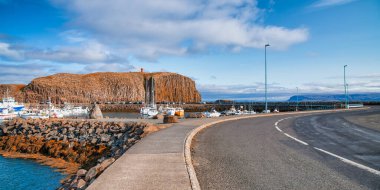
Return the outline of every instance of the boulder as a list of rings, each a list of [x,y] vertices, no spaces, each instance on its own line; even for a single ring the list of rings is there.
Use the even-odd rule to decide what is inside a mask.
[[[98,173],[99,165],[97,165],[89,169],[87,173],[86,172],[85,181],[89,182],[87,181],[89,181],[95,177]]]
[[[108,158],[110,159],[105,159],[105,160],[101,162],[99,169],[99,171],[103,171],[115,161],[115,158]]]
[[[157,119],[160,120],[164,119],[164,114],[160,114],[162,113],[158,114],[154,116],[153,115],[153,119]]]
[[[77,176],[80,177],[84,177],[86,174],[87,170],[83,169],[79,169],[77,172]]]
[[[177,123],[178,122],[178,118],[175,116],[165,116],[163,122],[166,123]]]
[[[86,185],[86,181],[82,180],[84,179],[80,179],[72,186],[75,188],[83,189]]]
[[[90,119],[103,119],[103,117],[102,113],[98,104],[94,104],[94,105],[91,111],[90,112]]]
[[[101,140],[101,142],[109,142],[110,140],[110,135],[105,134],[101,134],[100,136]]]

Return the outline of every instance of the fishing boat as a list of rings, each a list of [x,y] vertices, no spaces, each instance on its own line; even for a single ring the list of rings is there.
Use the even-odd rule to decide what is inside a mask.
[[[219,117],[221,116],[221,113],[218,112],[214,109],[213,108],[210,112],[206,112],[202,113],[208,118],[212,118]]]
[[[49,117],[49,113],[45,110],[33,109],[29,109],[27,110],[26,110],[22,113],[20,115],[21,118],[26,119],[48,119]]]
[[[175,116],[182,117],[186,116],[185,115],[185,112],[183,108],[179,107],[178,107],[176,108],[175,109]]]
[[[236,109],[233,105],[230,109],[225,111],[225,115],[229,116],[230,115],[236,115],[237,113]]]
[[[88,115],[89,113],[89,108],[87,107],[83,108],[82,106],[72,106],[71,104],[67,103],[66,102],[64,106],[61,110],[57,110],[57,112],[62,114],[64,118],[65,117],[78,116]]]
[[[18,116],[17,115],[15,112],[9,112],[9,109],[5,108],[6,109],[2,109],[2,111],[0,113],[0,120],[9,120],[14,118]]]
[[[255,114],[257,113],[253,110],[243,110],[243,113],[241,114],[246,115],[250,115]]]
[[[17,102],[16,102],[14,97],[12,97],[8,96],[8,91],[7,89],[6,96],[7,97],[3,97],[2,101],[0,103],[0,114],[4,109],[8,109],[8,111],[13,111],[11,112],[17,113],[21,112],[24,108],[24,105]]]

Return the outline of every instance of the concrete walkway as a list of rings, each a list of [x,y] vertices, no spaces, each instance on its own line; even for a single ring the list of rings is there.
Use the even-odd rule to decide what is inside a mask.
[[[187,119],[170,127],[149,135],[133,146],[122,156],[99,176],[88,188],[90,190],[99,190],[110,189],[114,190],[123,189],[143,190],[150,189],[166,189],[181,189],[179,190],[191,189],[191,186],[185,162],[184,153],[184,146],[185,140],[189,132],[200,125],[221,119],[222,118],[212,118],[208,119]]]

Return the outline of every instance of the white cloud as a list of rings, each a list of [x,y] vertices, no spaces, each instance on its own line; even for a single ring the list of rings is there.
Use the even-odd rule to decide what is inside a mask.
[[[135,71],[139,70],[135,67],[129,64],[123,63],[93,63],[95,64],[90,64],[85,67],[84,68],[83,72],[89,73],[96,72],[124,72]]]
[[[45,60],[58,62],[75,63],[83,63],[106,62],[114,62],[117,58],[109,49],[100,43],[96,41],[86,41],[79,44],[80,45],[66,46],[60,46],[50,49],[41,50],[39,49],[35,50],[31,50],[26,53],[27,58],[30,59]]]
[[[0,42],[0,57],[4,57],[8,59],[8,58],[11,59],[21,59],[22,57],[22,53],[17,50],[11,48],[10,44],[6,43]]]
[[[353,2],[354,1],[356,0],[319,0],[313,4],[312,3],[312,7],[319,8],[325,7],[329,7],[334,6],[341,5]]]
[[[90,31],[103,42],[117,46],[120,52],[151,60],[155,59],[161,55],[182,55],[193,52],[194,50],[203,51],[216,47],[231,47],[232,51],[242,48],[262,48],[265,43],[271,43],[274,48],[285,49],[292,45],[306,41],[308,37],[308,30],[304,28],[291,29],[277,26],[260,26],[257,21],[262,10],[258,9],[256,0],[158,0],[152,1],[130,0],[112,0],[108,1],[98,0],[89,1],[75,0],[53,0],[58,5],[66,7],[74,16],[73,22],[83,30]]]
[[[5,60],[20,61],[25,61],[36,60],[57,62],[64,63],[80,63],[84,64],[93,63],[102,63],[117,62],[123,61],[127,62],[126,59],[116,55],[111,49],[96,40],[83,37],[79,36],[72,36],[65,34],[65,39],[70,43],[67,45],[62,45],[46,49],[35,48],[24,46],[20,46],[16,49],[10,47],[13,47],[7,43],[0,42],[0,58],[4,58]]]

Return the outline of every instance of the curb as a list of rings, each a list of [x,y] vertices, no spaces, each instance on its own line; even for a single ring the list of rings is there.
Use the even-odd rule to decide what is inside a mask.
[[[272,114],[258,115],[254,115],[238,117],[219,120],[204,124],[192,130],[187,136],[185,140],[184,149],[184,154],[186,166],[188,173],[191,185],[191,189],[194,190],[201,190],[199,182],[197,178],[196,173],[194,167],[192,163],[191,152],[191,147],[192,141],[196,134],[203,130],[204,129],[214,125],[217,124],[225,122],[238,120],[245,119],[263,117],[267,117],[285,115],[307,114],[308,113],[320,113],[339,112],[356,110],[369,109],[369,108],[364,107],[366,108],[360,108],[348,110],[344,109],[332,110],[324,110],[310,111],[294,112],[280,113]]]

